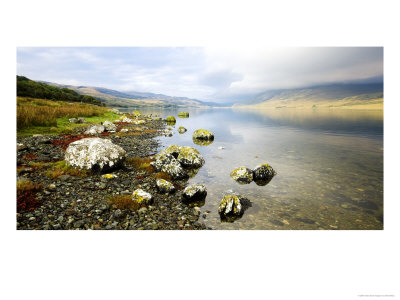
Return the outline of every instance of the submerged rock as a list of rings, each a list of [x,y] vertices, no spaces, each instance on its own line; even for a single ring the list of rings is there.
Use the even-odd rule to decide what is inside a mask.
[[[121,165],[125,158],[126,151],[119,146],[114,144],[109,139],[93,138],[86,138],[70,143],[65,153],[65,162],[73,167],[83,169],[90,169],[96,172],[101,172],[115,168]]]
[[[201,129],[197,129],[193,134],[193,139],[206,140],[214,140],[214,136],[213,133],[207,130]]]
[[[254,168],[253,173],[253,179],[257,185],[265,185],[271,181],[272,179],[276,174],[276,173],[273,169],[269,164],[263,164]]]
[[[174,185],[170,182],[164,179],[157,179],[156,183],[158,190],[162,193],[171,193],[175,191],[175,189]]]
[[[103,125],[106,131],[116,131],[117,129],[116,125],[109,121],[105,121],[104,120]]]
[[[189,112],[179,112],[178,115],[178,117],[183,118],[188,118],[189,116]]]
[[[192,202],[195,201],[203,201],[207,194],[207,190],[204,184],[192,184],[184,189],[182,196],[183,196],[184,200]]]
[[[231,190],[225,192],[223,197],[219,205],[219,209],[218,211],[220,215],[222,221],[232,222],[240,218],[244,213],[247,208],[251,207],[251,203],[248,199],[243,196],[236,193]]]
[[[91,125],[84,133],[84,134],[91,135],[96,135],[101,133],[105,131],[105,127],[103,125],[99,124],[93,124],[95,125]]]
[[[137,189],[133,192],[132,196],[132,200],[139,204],[149,205],[152,201],[152,196],[150,193],[146,192],[141,189]]]
[[[251,169],[244,167],[239,167],[230,173],[230,175],[233,179],[239,183],[246,184],[248,184],[253,181],[253,172]]]
[[[178,128],[178,132],[181,134],[185,133],[187,130],[185,127],[181,126]]]

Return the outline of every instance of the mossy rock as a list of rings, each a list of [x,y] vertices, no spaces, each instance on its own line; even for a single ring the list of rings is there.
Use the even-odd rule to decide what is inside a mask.
[[[170,182],[164,179],[157,179],[156,183],[158,190],[162,193],[171,193],[175,191],[175,189],[174,185]]]
[[[173,116],[169,116],[164,120],[168,123],[176,123],[176,118]]]
[[[239,167],[230,173],[230,176],[237,182],[243,184],[248,184],[252,182],[253,180],[253,171],[250,169],[246,167]]]
[[[253,173],[253,178],[254,182],[258,185],[263,186],[269,183],[276,174],[275,170],[268,164],[261,164],[254,168]]]
[[[207,130],[203,129],[197,129],[193,134],[193,139],[206,140],[214,140],[214,134],[211,132]]]
[[[236,193],[231,190],[225,192],[223,197],[219,205],[219,209],[218,211],[220,215],[221,221],[226,222],[233,222],[242,217],[246,209],[251,208],[251,203],[248,199],[243,196]]]
[[[188,202],[192,202],[196,201],[196,202],[204,200],[207,194],[207,190],[204,184],[193,184],[185,188],[182,194],[184,201]]]
[[[183,118],[189,118],[189,113],[187,112],[179,112],[178,115],[178,117]]]
[[[181,126],[178,128],[178,131],[180,134],[184,134],[187,130],[185,127]]]

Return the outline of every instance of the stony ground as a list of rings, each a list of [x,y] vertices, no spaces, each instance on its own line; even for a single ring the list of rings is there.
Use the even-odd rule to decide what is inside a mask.
[[[17,142],[25,146],[17,151],[17,180],[27,179],[42,186],[36,196],[40,206],[34,209],[20,209],[17,213],[17,229],[144,229],[208,229],[199,222],[200,208],[182,202],[182,191],[188,182],[184,180],[173,182],[178,191],[170,195],[159,193],[156,187],[156,179],[144,170],[137,168],[126,162],[123,167],[113,172],[117,177],[108,179],[102,178],[102,174],[89,174],[89,176],[73,176],[64,174],[55,178],[47,175],[49,164],[63,160],[65,149],[71,141],[85,137],[82,129],[71,135],[49,136],[34,136],[17,138]],[[134,157],[150,157],[156,153],[160,146],[155,138],[165,129],[165,123],[160,120],[147,120],[145,124],[137,125],[119,123],[118,132],[123,128],[129,129],[129,133],[103,133],[98,136],[109,139],[127,151],[127,159]],[[152,204],[139,210],[123,209],[111,205],[110,198],[114,195],[131,195],[136,188],[140,188],[152,194],[154,199]]]

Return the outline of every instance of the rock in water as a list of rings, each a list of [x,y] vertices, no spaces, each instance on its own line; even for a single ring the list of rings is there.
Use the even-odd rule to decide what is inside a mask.
[[[125,158],[126,151],[119,146],[114,144],[109,139],[93,138],[86,138],[70,143],[65,153],[65,162],[73,167],[83,169],[90,169],[95,172],[102,172],[116,168],[121,165]]]
[[[161,170],[161,171],[166,173],[170,175],[172,178],[177,179],[183,179],[189,177],[189,176],[186,171],[182,168],[181,164],[174,158],[172,158],[170,162],[167,164],[162,165]]]
[[[214,136],[213,133],[207,130],[201,129],[197,129],[193,134],[193,139],[208,140],[214,140]]]
[[[277,174],[269,164],[263,164],[254,168],[253,173],[253,180],[259,185],[265,185],[270,182],[272,178]]]
[[[178,117],[183,118],[189,118],[189,112],[180,112],[176,115],[178,115]]]
[[[96,135],[101,133],[104,132],[105,128],[103,125],[97,124],[95,124],[91,126],[84,132],[84,134],[91,135]]]
[[[203,200],[206,196],[207,194],[207,190],[204,184],[192,184],[184,189],[183,194],[182,194],[184,199],[191,202],[194,201],[199,201]]]
[[[225,192],[223,197],[219,205],[219,209],[218,211],[222,220],[225,221],[232,222],[236,220],[241,217],[246,209],[251,206],[251,202],[243,196],[230,190]]]
[[[133,192],[132,196],[132,200],[139,204],[139,205],[143,204],[146,205],[150,204],[152,200],[152,196],[151,194],[146,192],[141,189],[137,189]]]
[[[117,129],[116,125],[109,121],[105,121],[104,123],[103,121],[103,125],[106,131],[116,131]]]
[[[174,185],[168,181],[163,179],[157,179],[156,183],[158,188],[161,193],[172,193],[175,189]]]
[[[167,123],[176,123],[176,120],[174,116],[169,116],[165,119]]]
[[[181,126],[178,128],[178,132],[181,134],[185,133],[187,130],[185,127]]]
[[[244,167],[239,167],[230,173],[230,175],[233,179],[239,183],[245,184],[249,184],[252,180],[253,182],[253,172],[251,169]]]

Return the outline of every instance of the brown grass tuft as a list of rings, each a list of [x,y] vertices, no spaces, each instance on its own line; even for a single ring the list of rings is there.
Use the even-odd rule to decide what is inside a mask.
[[[45,172],[45,175],[50,178],[53,179],[57,178],[62,175],[66,175],[82,177],[86,177],[92,174],[90,170],[86,170],[76,169],[66,164],[65,160],[50,164],[50,169]]]
[[[110,205],[120,209],[128,209],[135,210],[135,211],[145,206],[145,203],[138,204],[137,202],[132,200],[132,196],[130,195],[114,195],[116,196],[111,196],[109,199],[109,203]]]
[[[151,158],[145,158],[133,157],[135,158],[130,158],[126,159],[126,163],[127,163],[135,167],[136,169],[143,170],[148,173],[150,174],[156,172],[153,166],[149,163],[155,160]]]
[[[41,184],[36,184],[29,180],[18,180],[17,183],[17,210],[18,212],[28,210],[33,210],[41,205],[41,201],[40,201],[36,198],[36,194],[41,188]]]
[[[152,175],[152,177],[156,179],[164,179],[168,181],[172,182],[173,178],[168,174],[164,172],[158,172]]]

